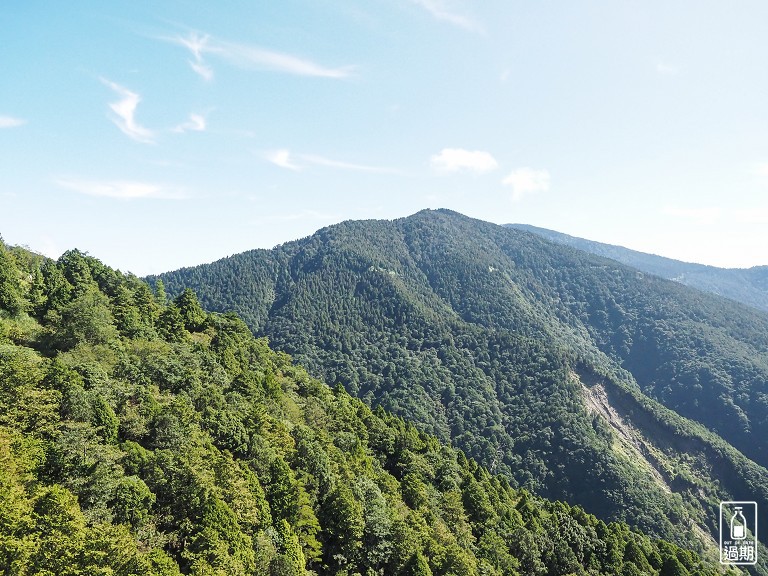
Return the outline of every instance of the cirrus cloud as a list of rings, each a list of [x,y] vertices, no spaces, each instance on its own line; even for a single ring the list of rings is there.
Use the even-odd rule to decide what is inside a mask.
[[[177,36],[173,41],[187,48],[192,54],[193,60],[188,61],[193,71],[206,81],[211,81],[213,78],[213,69],[204,61],[203,56],[205,52],[209,52],[213,50],[209,46],[210,35],[201,35],[196,32],[192,32],[186,37]]]
[[[102,82],[116,93],[121,99],[108,105],[112,112],[111,120],[122,132],[134,140],[142,143],[155,144],[154,140],[155,136],[153,131],[140,125],[135,119],[136,108],[141,101],[141,97],[137,94],[118,84],[103,78]]]
[[[186,36],[162,37],[161,40],[182,46],[189,50],[193,58],[189,63],[194,72],[207,81],[211,80],[214,74],[213,69],[204,58],[207,54],[224,60],[240,68],[268,70],[300,76],[339,79],[347,78],[354,71],[354,66],[331,67],[320,64],[310,59],[268,49],[253,45],[233,42],[216,39],[207,34],[202,34],[193,31]]]
[[[295,171],[300,171],[308,166],[316,166],[341,170],[362,172],[381,173],[397,173],[397,170],[391,168],[361,164],[337,160],[314,154],[295,154],[286,149],[277,149],[265,153],[264,156],[269,162],[279,167]]]
[[[489,153],[485,151],[473,151],[457,148],[445,148],[438,154],[431,156],[430,161],[432,168],[440,172],[455,172],[466,171],[478,173],[486,173],[494,170],[498,168],[498,164],[494,157]]]
[[[191,113],[187,121],[173,128],[172,132],[182,133],[190,131],[197,132],[202,132],[206,130],[207,123],[205,116],[199,114]]]
[[[512,189],[512,200],[517,201],[530,194],[546,191],[549,189],[550,177],[549,173],[544,170],[536,170],[524,167],[513,170],[507,177],[502,180],[502,184]]]
[[[318,166],[336,169],[361,172],[384,173],[393,173],[398,172],[394,169],[385,167],[361,164],[337,160],[318,155],[310,154],[301,154],[297,157],[307,163]]]
[[[483,28],[477,21],[453,8],[446,0],[411,0],[414,4],[418,5],[431,14],[434,18],[473,32],[482,32]]]
[[[295,163],[288,149],[277,149],[269,152],[265,154],[266,159],[273,164],[279,167],[295,171],[299,171],[301,169],[299,165]]]
[[[0,129],[5,128],[11,128],[20,126],[26,124],[26,120],[19,118],[8,116],[0,115]]]

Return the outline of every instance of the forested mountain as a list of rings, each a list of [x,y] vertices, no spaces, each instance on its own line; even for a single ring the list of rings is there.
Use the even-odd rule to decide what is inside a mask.
[[[649,532],[692,544],[715,534],[718,501],[732,499],[757,500],[762,509],[768,500],[768,314],[649,275],[612,261],[549,242],[535,234],[477,221],[449,211],[426,211],[395,221],[352,221],[325,228],[305,239],[150,278],[152,284],[161,280],[171,295],[193,286],[206,310],[236,310],[257,334],[269,337],[272,345],[293,355],[315,375],[344,385],[352,394],[416,422],[519,486],[582,506],[606,519],[624,520]]]
[[[746,269],[730,269],[685,262],[633,250],[622,247],[579,238],[558,232],[525,224],[509,224],[505,226],[532,232],[554,242],[567,245],[597,255],[612,259],[645,272],[653,274],[708,292],[714,293],[768,312],[768,266],[757,266]]]
[[[410,424],[348,395],[340,386],[329,388],[253,335],[235,314],[204,313],[193,291],[183,290],[170,302],[158,283],[156,292],[135,277],[126,276],[75,250],[54,261],[0,243],[0,573],[7,575],[143,575],[374,576],[472,576],[590,574],[715,575],[723,572],[717,562],[617,523],[605,523],[580,508],[535,497]]]

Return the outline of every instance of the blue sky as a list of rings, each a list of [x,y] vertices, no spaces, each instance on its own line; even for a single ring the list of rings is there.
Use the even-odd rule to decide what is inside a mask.
[[[445,207],[495,223],[522,222],[685,260],[738,268],[768,262],[768,3],[695,1],[338,0],[106,2],[29,2],[0,4],[0,232],[7,243],[26,245],[53,257],[75,246],[120,269],[143,275],[208,261],[256,247],[270,247],[346,219],[398,218],[425,208]]]

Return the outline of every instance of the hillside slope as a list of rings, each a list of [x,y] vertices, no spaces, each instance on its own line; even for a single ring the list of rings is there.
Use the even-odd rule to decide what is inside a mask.
[[[473,220],[451,211],[425,211],[397,221],[346,222],[268,251],[252,251],[206,265],[158,276],[171,295],[193,286],[207,310],[235,309],[256,333],[268,336],[273,345],[292,354],[314,374],[343,385],[356,396],[418,422],[494,470],[539,493],[582,505],[606,519],[623,519],[648,531],[691,542],[714,532],[718,500],[735,497],[768,503],[767,451],[768,316],[737,304],[635,271],[620,264],[548,242],[536,235]],[[635,450],[588,399],[590,387],[598,385],[633,432]]]
[[[653,540],[618,523],[607,524],[577,508],[533,497],[396,417],[370,409],[338,387],[331,389],[253,336],[236,316],[203,313],[193,292],[185,291],[169,303],[136,278],[124,276],[76,250],[65,253],[57,263],[0,243],[0,572],[12,576],[40,574],[331,576],[375,575],[430,576],[501,576],[555,574],[687,574],[713,576],[721,572],[716,563],[668,542]]]
[[[524,224],[507,224],[506,226],[534,233],[554,242],[570,246],[592,254],[612,259],[642,271],[704,291],[723,296],[759,309],[768,313],[768,266],[757,266],[746,269],[730,269],[685,262],[633,250],[622,247],[579,238],[551,230]]]

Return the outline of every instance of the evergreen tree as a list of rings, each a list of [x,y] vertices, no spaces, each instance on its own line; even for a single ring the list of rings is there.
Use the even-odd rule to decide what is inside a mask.
[[[0,309],[3,309],[13,315],[17,314],[23,310],[24,305],[20,291],[19,284],[19,272],[15,264],[12,256],[0,240]]]
[[[57,264],[72,287],[73,295],[77,297],[81,296],[94,287],[95,284],[88,261],[85,254],[77,250],[68,250],[59,257]]]
[[[45,260],[40,268],[42,278],[45,300],[44,305],[38,310],[38,315],[42,317],[45,312],[58,309],[64,306],[70,301],[73,288],[57,265],[53,262],[49,260]]]
[[[155,297],[159,306],[164,307],[167,303],[167,295],[164,283],[162,279],[158,278],[155,281]]]
[[[351,490],[345,484],[339,484],[331,492],[323,502],[319,519],[324,529],[323,537],[326,563],[340,570],[346,567],[354,567],[357,562],[365,525],[362,506],[354,497]]]
[[[206,315],[199,303],[196,294],[190,289],[185,289],[181,294],[174,299],[174,304],[178,309],[186,329],[191,332],[198,331],[202,326],[206,318]]]
[[[117,333],[107,297],[96,289],[92,287],[81,292],[70,302],[60,309],[61,319],[56,322],[53,337],[58,346],[64,349],[71,349],[81,343],[94,344],[104,344],[117,338]]]
[[[271,576],[303,576],[306,574],[305,567],[305,558],[297,537],[286,520],[283,519],[278,522],[277,529],[280,540],[280,553],[275,559],[271,568]]]
[[[184,320],[177,306],[173,304],[168,306],[160,313],[157,324],[157,328],[161,335],[168,340],[174,342],[182,342],[188,338],[188,333],[185,328]]]

